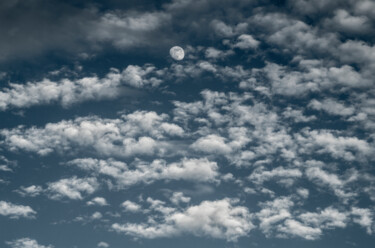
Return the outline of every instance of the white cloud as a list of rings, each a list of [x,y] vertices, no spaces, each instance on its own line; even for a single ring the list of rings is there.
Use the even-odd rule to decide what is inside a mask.
[[[305,129],[299,133],[295,135],[297,140],[300,145],[300,152],[309,154],[313,153],[322,154],[330,154],[334,158],[341,158],[348,161],[352,161],[356,159],[361,160],[368,159],[374,148],[365,140],[360,139],[355,136],[341,136],[337,135],[335,131],[331,130],[315,130]]]
[[[223,137],[213,134],[207,135],[209,136],[199,138],[198,140],[194,142],[191,146],[194,150],[203,152],[208,153],[224,154],[232,152],[231,151],[231,147],[225,143],[225,139]]]
[[[170,200],[173,204],[178,205],[181,203],[189,203],[191,199],[190,197],[184,196],[185,195],[181,192],[173,192],[172,196],[171,196]]]
[[[338,210],[331,207],[328,207],[318,213],[316,213],[310,212],[301,214],[298,218],[302,220],[305,224],[314,226],[315,227],[323,229],[329,229],[338,227],[341,228],[345,228],[347,224],[348,220],[348,217],[346,212],[341,212]]]
[[[355,113],[355,108],[353,107],[347,107],[341,103],[335,100],[331,99],[324,99],[323,101],[319,101],[315,99],[314,99],[312,100],[311,100],[308,106],[313,109],[318,110],[323,110],[330,114],[344,116],[349,116]]]
[[[295,122],[299,123],[300,122],[307,122],[314,121],[318,118],[317,117],[313,115],[311,116],[305,116],[302,111],[303,110],[294,109],[288,106],[282,114],[285,118],[292,118]]]
[[[10,84],[8,88],[4,88],[0,93],[0,110],[6,110],[9,108],[25,108],[35,105],[41,105],[55,103],[59,103],[66,107],[74,103],[92,100],[110,99],[118,96],[119,92],[119,88],[121,81],[121,75],[117,70],[113,70],[103,78],[93,77],[87,77],[72,81],[68,79],[62,79],[58,82],[55,82],[45,79],[39,82],[29,82],[25,84]]]
[[[69,162],[68,164],[77,166],[82,169],[86,170],[95,174],[100,174],[108,176],[114,179],[118,187],[126,187],[140,183],[151,183],[157,180],[182,180],[198,182],[216,182],[219,176],[218,167],[216,162],[212,162],[205,158],[197,159],[189,159],[185,158],[178,162],[168,163],[163,160],[155,160],[150,163],[139,161],[134,161],[134,169],[129,169],[126,163],[109,159],[110,160],[101,160],[89,158],[83,159],[76,159]]]
[[[105,198],[101,197],[96,197],[86,203],[87,205],[92,206],[107,206],[109,205],[106,200]]]
[[[91,219],[93,220],[97,220],[102,218],[104,216],[99,212],[95,212],[91,215]]]
[[[373,211],[367,208],[360,208],[354,207],[351,209],[351,213],[353,216],[353,222],[358,224],[361,226],[366,228],[367,233],[371,235],[374,231],[373,222],[373,218],[374,216]]]
[[[130,223],[124,224],[114,223],[111,228],[118,232],[133,236],[147,238],[151,239],[161,237],[169,237],[178,236],[184,234],[191,234],[197,236],[209,236],[214,238],[223,239],[230,241],[236,241],[239,237],[247,236],[251,229],[253,229],[253,225],[251,222],[251,215],[246,207],[236,206],[237,201],[226,198],[222,200],[212,201],[205,201],[199,204],[200,205],[191,206],[181,212],[175,211],[164,215],[160,223],[155,222],[135,224]]]
[[[344,184],[344,183],[336,174],[332,174],[325,171],[318,167],[311,167],[307,169],[306,172],[307,177],[311,180],[317,180],[318,182],[318,184],[325,184],[330,186],[334,188],[338,187],[342,187]]]
[[[121,205],[124,209],[125,211],[130,212],[138,212],[142,210],[142,207],[138,204],[134,202],[128,200],[124,201]]]
[[[11,247],[14,248],[52,248],[55,246],[51,245],[47,245],[47,246],[39,244],[36,240],[29,238],[22,238],[16,240],[10,241],[5,242]]]
[[[17,219],[21,217],[28,218],[34,218],[36,214],[36,210],[35,212],[31,207],[22,205],[18,205],[8,202],[4,201],[0,201],[0,215],[7,216],[8,216],[13,219]]]
[[[308,198],[309,194],[309,190],[304,188],[299,188],[298,190],[297,188],[297,192],[301,197],[305,198]]]
[[[126,90],[122,87],[126,85],[137,88],[154,87],[159,86],[163,81],[159,78],[163,75],[163,70],[157,70],[152,64],[146,64],[142,66],[132,65],[127,66],[123,71],[113,68],[104,77],[100,78],[97,76],[85,77],[72,80],[63,78],[58,81],[52,81],[46,78],[38,82],[28,82],[24,84],[9,83],[9,87],[0,90],[0,110],[6,110],[12,108],[28,108],[35,105],[60,104],[64,107],[68,107],[74,104],[87,101],[96,101],[106,99],[113,99],[125,94]]]
[[[161,84],[162,80],[156,77],[158,73],[162,73],[162,71],[157,71],[155,67],[152,65],[147,64],[142,67],[138,66],[130,65],[122,72],[122,79],[124,82],[126,84],[136,88],[142,88],[148,86],[155,87]],[[155,75],[153,76],[147,77],[149,76],[147,75]]]
[[[21,186],[20,189],[16,190],[16,192],[20,194],[22,196],[34,197],[37,196],[43,192],[43,188],[40,186],[36,185],[32,185],[28,187]]]
[[[107,248],[111,246],[107,243],[102,241],[103,242],[99,242],[97,245],[98,248]]]
[[[322,233],[321,229],[308,226],[307,226],[300,222],[292,219],[288,219],[283,223],[285,224],[278,227],[278,231],[284,234],[300,237],[309,240],[314,240],[319,238]],[[283,237],[283,234],[279,236]]]
[[[90,178],[78,178],[75,176],[70,178],[60,179],[59,181],[53,182],[48,183],[47,191],[50,198],[56,200],[67,198],[74,200],[80,200],[84,198],[83,194],[89,195],[93,193],[98,189],[99,185],[96,179],[92,177]]]
[[[166,122],[168,116],[164,114],[160,115],[154,112],[137,111],[116,119],[105,119],[94,116],[88,117],[80,117],[73,120],[62,121],[55,123],[47,123],[44,128],[38,128],[34,127],[28,128],[21,126],[11,129],[4,129],[0,130],[0,134],[5,138],[4,142],[10,150],[23,150],[37,153],[40,155],[45,155],[55,151],[62,153],[67,151],[91,148],[96,152],[105,155],[112,155],[124,157],[139,155],[151,155],[157,152],[164,153],[168,147],[168,143],[164,141],[166,137],[181,136],[184,132],[181,127],[171,123]]]
[[[259,225],[259,229],[267,236],[271,236],[274,231],[274,229],[277,225],[279,223],[292,216],[290,212],[291,207],[294,205],[293,201],[288,197],[279,197],[272,201],[268,201],[260,204],[262,209],[256,215],[260,222]]]
[[[295,179],[301,178],[302,177],[302,173],[299,169],[295,168],[289,168],[291,169],[285,168],[280,166],[269,171],[263,170],[265,169],[264,167],[260,167],[254,170],[252,174],[247,178],[254,183],[258,184],[262,184],[264,181],[268,181],[273,179],[277,180],[282,179],[290,179],[294,180],[292,181],[293,183]]]

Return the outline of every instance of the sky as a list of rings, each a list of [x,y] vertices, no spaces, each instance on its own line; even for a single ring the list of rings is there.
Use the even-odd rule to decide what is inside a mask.
[[[0,4],[0,248],[50,248],[205,247],[226,248],[373,247],[375,240],[375,80],[375,2],[370,0],[232,0],[171,0],[167,1],[133,0],[84,1],[32,0],[2,0]],[[186,56],[181,60],[174,60],[168,51],[175,46],[183,48]]]

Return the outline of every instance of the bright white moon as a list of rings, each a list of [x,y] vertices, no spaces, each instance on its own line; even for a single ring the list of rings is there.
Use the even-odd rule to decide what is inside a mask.
[[[170,49],[170,54],[173,59],[177,60],[181,60],[183,59],[185,54],[183,49],[182,48],[178,46],[175,46]]]

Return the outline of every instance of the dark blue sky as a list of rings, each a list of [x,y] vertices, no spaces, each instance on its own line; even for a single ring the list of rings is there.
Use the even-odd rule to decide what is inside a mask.
[[[8,0],[0,2],[0,247],[20,248],[171,247],[373,247],[375,227],[374,221],[375,181],[374,160],[375,100],[374,80],[375,58],[375,2],[367,0],[297,0],[275,1],[241,0],[107,1]],[[175,45],[184,48],[184,60],[173,60],[168,51]]]

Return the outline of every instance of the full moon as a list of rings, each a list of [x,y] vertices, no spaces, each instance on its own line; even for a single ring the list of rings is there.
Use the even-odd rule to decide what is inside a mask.
[[[177,60],[181,60],[183,59],[185,54],[183,49],[182,48],[178,46],[175,46],[170,49],[170,54],[173,59]]]

